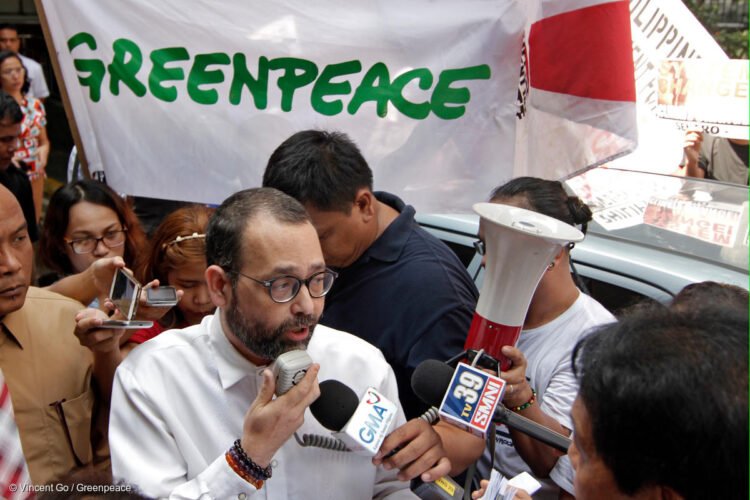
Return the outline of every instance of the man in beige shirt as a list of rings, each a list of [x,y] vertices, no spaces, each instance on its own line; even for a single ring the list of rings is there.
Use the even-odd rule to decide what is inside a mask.
[[[105,345],[117,342],[116,335],[93,352],[82,346],[74,335],[75,317],[83,305],[61,295],[30,286],[32,271],[33,251],[22,209],[11,192],[0,185],[0,306],[0,366],[8,384],[24,453],[33,484],[42,484],[59,479],[77,469],[95,465],[106,468],[108,464],[106,441],[106,412],[108,404],[102,397],[97,400],[96,373],[104,370],[111,361],[111,355]]]

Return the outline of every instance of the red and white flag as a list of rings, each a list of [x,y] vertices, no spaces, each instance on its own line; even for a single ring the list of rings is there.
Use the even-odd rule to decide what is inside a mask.
[[[566,177],[577,171],[596,166],[632,151],[637,144],[634,68],[632,55],[629,6],[627,1],[577,0],[563,2],[544,0],[528,6],[529,29],[526,39],[528,86],[519,88],[519,96],[527,91],[517,129],[515,175],[529,175],[553,179]]]
[[[30,492],[31,485],[27,467],[14,417],[12,404],[8,387],[0,370],[0,498],[11,500],[28,498],[32,496]]]

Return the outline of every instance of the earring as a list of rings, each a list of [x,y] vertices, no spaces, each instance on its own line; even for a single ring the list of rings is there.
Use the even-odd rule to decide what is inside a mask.
[[[549,271],[553,269],[555,265],[555,262],[551,262],[547,267],[547,271]]]

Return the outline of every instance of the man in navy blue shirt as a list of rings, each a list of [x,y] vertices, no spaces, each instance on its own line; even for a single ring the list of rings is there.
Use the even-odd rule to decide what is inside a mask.
[[[372,172],[355,144],[344,134],[309,130],[294,134],[277,148],[271,156],[264,174],[263,185],[281,190],[302,202],[310,215],[318,234],[327,264],[339,272],[339,276],[328,295],[321,323],[354,334],[378,347],[393,368],[398,382],[399,396],[407,418],[417,417],[428,408],[412,391],[410,382],[415,366],[427,359],[445,360],[462,351],[478,295],[476,288],[461,262],[446,245],[419,227],[414,219],[415,211],[394,195],[372,191]]]

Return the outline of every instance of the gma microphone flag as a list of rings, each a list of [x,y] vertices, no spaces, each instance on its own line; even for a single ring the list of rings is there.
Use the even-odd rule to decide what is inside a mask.
[[[333,436],[343,441],[352,452],[367,456],[374,456],[379,450],[390,428],[398,409],[397,405],[390,401],[373,387],[368,387],[361,398],[360,402],[351,418],[340,432],[334,432]]]
[[[351,0],[343,10],[338,0],[268,2],[260,0],[118,0],[38,0],[40,16],[47,24],[50,41],[90,169],[104,172],[108,183],[121,193],[216,204],[237,190],[261,185],[263,171],[272,151],[293,133],[306,129],[339,130],[351,136],[373,169],[376,188],[394,193],[423,212],[468,211],[475,201],[486,199],[489,189],[518,174],[558,178],[628,151],[635,116],[622,111],[629,103],[619,90],[612,95],[592,90],[633,87],[632,56],[627,71],[614,70],[611,64],[593,73],[585,67],[609,61],[628,64],[608,52],[622,47],[630,54],[629,25],[615,22],[620,11],[627,13],[627,2],[500,0]],[[584,34],[602,47],[597,51],[574,40]],[[566,72],[565,85],[548,88],[543,84]],[[607,15],[590,15],[599,8]]]

